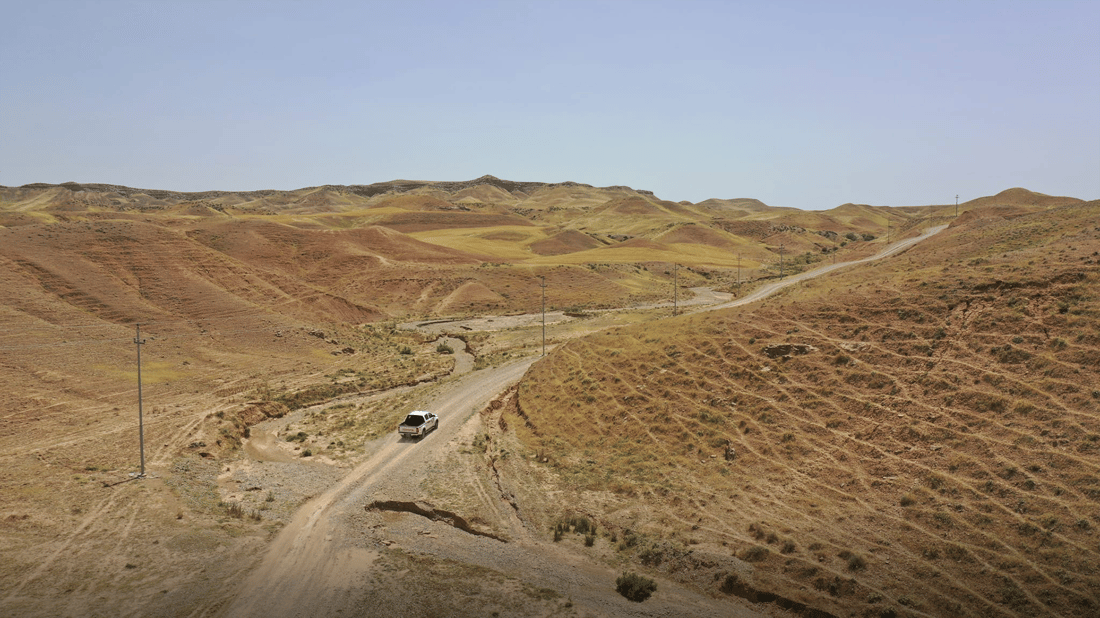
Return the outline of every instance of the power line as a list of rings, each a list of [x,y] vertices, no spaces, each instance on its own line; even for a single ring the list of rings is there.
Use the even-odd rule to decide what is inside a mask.
[[[143,409],[142,386],[141,363],[141,346],[145,344],[145,340],[141,338],[140,329],[140,324],[135,324],[136,334],[133,341],[137,348],[137,374],[139,426],[140,464],[140,471],[139,478],[145,477],[144,435],[143,430]]]
[[[146,326],[161,326],[179,324],[194,324],[199,325],[214,322],[219,322],[242,319],[273,318],[279,315],[270,313],[252,313],[233,316],[163,320],[155,320],[135,322],[119,323],[110,322],[95,324],[56,324],[47,322],[48,327],[70,329],[109,328],[130,328],[139,323]],[[25,332],[19,333],[0,334],[0,337],[25,337]],[[47,326],[40,327],[45,329]]]
[[[172,335],[155,335],[150,337],[153,341],[164,342],[170,342],[178,340],[248,333],[269,332],[271,327],[258,329],[239,329],[224,331],[215,331],[207,333],[199,333]],[[83,345],[90,345],[102,343],[115,343],[129,340],[129,337],[112,337],[110,338],[96,339],[83,341],[50,343],[46,344],[31,344],[15,346],[0,346],[0,351],[5,351]]]

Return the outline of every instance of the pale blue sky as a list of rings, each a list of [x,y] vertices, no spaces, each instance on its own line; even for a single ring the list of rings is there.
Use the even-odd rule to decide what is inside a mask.
[[[513,180],[570,181],[648,189],[668,200],[753,197],[772,205],[822,210],[847,202],[900,206],[963,201],[1018,186],[1049,194],[1100,199],[1100,2],[1035,1],[892,2],[242,2],[41,2],[0,0],[0,184],[95,182],[174,190],[291,189],[322,184],[365,184],[393,179],[464,180],[487,174]]]

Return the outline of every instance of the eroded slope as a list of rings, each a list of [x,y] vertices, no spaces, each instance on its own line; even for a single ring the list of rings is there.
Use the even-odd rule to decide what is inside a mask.
[[[992,208],[972,214],[935,238],[885,263],[812,281],[751,309],[677,318],[655,326],[625,328],[571,342],[534,367],[519,389],[519,409],[509,424],[559,481],[556,504],[541,506],[549,522],[564,502],[611,530],[643,532],[644,539],[620,554],[658,569],[691,547],[737,555],[755,566],[750,585],[837,615],[1091,616],[1100,608],[1097,532],[1100,524],[1100,229],[1095,220],[1098,202],[1024,214]],[[710,582],[717,594],[725,580]]]

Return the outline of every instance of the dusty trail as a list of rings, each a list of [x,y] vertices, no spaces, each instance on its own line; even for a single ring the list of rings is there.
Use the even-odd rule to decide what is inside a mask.
[[[692,313],[740,306],[761,300],[783,288],[837,270],[893,256],[942,231],[949,226],[945,224],[930,228],[920,235],[892,243],[873,256],[856,260],[827,265],[763,285],[744,297],[730,301],[730,294],[718,292],[706,287],[690,288],[694,295],[691,299],[678,302],[682,313]],[[534,327],[542,323],[542,313],[532,313],[519,315],[491,316],[463,319],[447,319],[405,323],[402,328],[433,334],[453,332],[457,329],[467,331],[496,331],[514,328]],[[638,310],[668,308],[673,306],[672,302],[664,301],[614,309],[593,310],[589,313],[606,313],[627,310]],[[546,324],[551,325],[572,320],[562,311],[547,311],[545,315]]]
[[[259,566],[240,588],[241,593],[222,615],[229,616],[262,616],[266,618],[323,615],[334,615],[351,592],[349,585],[368,570],[373,560],[373,552],[342,543],[349,535],[334,526],[334,519],[347,510],[358,512],[381,483],[394,480],[428,461],[432,456],[431,443],[448,441],[472,414],[487,404],[491,398],[518,380],[534,360],[530,359],[500,368],[473,373],[459,380],[429,407],[440,415],[439,428],[420,442],[403,441],[395,433],[378,452],[358,466],[339,483],[299,509],[291,523],[281,531]]]
[[[944,224],[930,228],[918,236],[892,243],[875,255],[862,259],[823,266],[816,269],[790,276],[779,281],[767,284],[755,290],[747,296],[721,304],[708,306],[694,311],[708,311],[746,305],[763,299],[779,290],[797,283],[826,274],[830,272],[855,265],[871,262],[895,255],[908,249],[920,242],[946,229],[948,225]]]
[[[466,425],[481,423],[474,414],[523,376],[535,359],[530,359],[461,376],[428,406],[440,415],[440,428],[419,442],[402,441],[394,433],[380,449],[329,490],[303,505],[274,541],[257,568],[234,590],[226,590],[221,600],[198,615],[210,615],[220,605],[216,615],[237,617],[290,618],[323,615],[388,615],[388,608],[364,605],[364,598],[370,598],[370,575],[380,554],[378,538],[350,524],[376,496],[385,496],[396,487],[412,484],[411,492],[415,494],[416,470],[433,465],[437,448],[455,438]],[[566,593],[578,609],[598,615],[623,616],[757,616],[761,615],[728,600],[716,600],[667,581],[660,581],[661,595],[643,604],[628,603],[613,591],[614,572],[556,546],[552,546],[523,531],[509,543],[470,534],[443,523],[429,522],[430,533],[424,533],[424,520],[405,514],[400,521],[389,523],[386,535],[408,550],[485,567]],[[939,225],[919,236],[894,243],[873,257],[824,267],[763,286],[744,298],[696,309],[700,311],[737,306],[757,301],[785,287],[844,267],[892,256],[948,227]],[[523,530],[522,524],[506,522],[512,531]]]

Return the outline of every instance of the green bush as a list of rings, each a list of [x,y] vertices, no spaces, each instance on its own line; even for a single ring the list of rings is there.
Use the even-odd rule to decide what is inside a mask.
[[[616,591],[629,600],[636,602],[642,602],[648,599],[657,588],[656,582],[649,578],[633,573],[625,572],[616,579]]]

